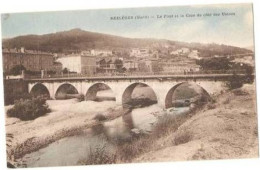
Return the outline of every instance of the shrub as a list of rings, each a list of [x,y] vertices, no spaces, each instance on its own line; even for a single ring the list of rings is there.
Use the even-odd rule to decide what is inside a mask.
[[[233,90],[231,89],[236,89],[242,87],[244,83],[245,83],[243,79],[238,76],[237,74],[233,74],[233,76],[227,81],[226,85],[229,89]]]
[[[177,117],[177,116],[165,114],[165,115],[161,116],[163,117],[158,117],[158,121],[154,127],[153,130],[153,135],[157,137],[160,137],[164,135],[169,131],[174,131],[178,128],[179,124],[179,123],[176,117]],[[179,115],[178,118],[180,117]]]
[[[216,105],[212,103],[210,103],[207,105],[207,109],[211,110],[216,108]]]
[[[111,164],[116,163],[116,158],[117,160],[116,154],[112,154],[107,152],[106,149],[106,145],[105,145],[101,147],[99,146],[94,149],[90,148],[88,158],[85,160],[81,160],[77,163],[80,164],[85,165],[89,165],[106,164]]]
[[[229,104],[230,102],[230,98],[227,98],[221,103],[225,104]]]
[[[236,89],[232,91],[234,95],[235,94],[237,96],[249,95],[247,94],[249,93],[240,89]]]
[[[20,75],[24,69],[25,70],[27,69],[22,65],[15,65],[12,69],[11,67],[10,74],[15,75]]]
[[[193,136],[191,132],[187,130],[185,130],[176,135],[176,137],[174,139],[174,143],[175,145],[179,145],[182,144],[187,143],[192,140]]]
[[[85,100],[85,96],[82,94],[81,94],[78,96],[77,97],[78,102],[81,102]]]
[[[118,159],[123,162],[131,162],[133,158],[134,158],[143,153],[144,153],[149,150],[149,148],[155,140],[156,139],[151,136],[147,136],[145,137],[134,139],[132,139],[132,141],[125,142],[118,145]]]
[[[50,112],[50,110],[46,102],[46,99],[41,96],[38,97],[30,99],[22,99],[15,101],[14,107],[8,110],[7,112],[7,116],[11,117],[15,117],[20,119],[23,120],[32,120],[44,115],[49,112]]]

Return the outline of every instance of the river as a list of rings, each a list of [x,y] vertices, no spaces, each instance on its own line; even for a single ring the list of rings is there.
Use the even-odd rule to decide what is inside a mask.
[[[112,138],[126,138],[131,137],[131,133],[130,129],[134,129],[138,131],[146,132],[150,132],[152,130],[152,126],[156,123],[158,116],[162,115],[163,113],[162,109],[156,104],[150,106],[142,108],[136,108],[130,113],[126,116],[122,116],[117,118],[113,120],[107,121],[103,123],[103,131],[98,133],[97,133],[90,129],[87,129],[83,134],[75,136],[66,137],[52,143],[48,145],[48,146],[30,154],[26,154],[21,160],[27,167],[36,167],[59,166],[67,166],[78,165],[80,160],[88,159],[87,158],[89,155],[91,149],[100,148],[105,147],[108,153],[113,153],[115,150],[115,145],[107,140],[107,137]],[[178,108],[172,109],[172,114],[177,114],[186,113],[189,111],[189,107]],[[104,102],[98,102],[101,106]],[[132,127],[128,128],[130,123]],[[93,107],[97,107],[94,104]],[[91,109],[96,109],[94,108],[88,108]]]

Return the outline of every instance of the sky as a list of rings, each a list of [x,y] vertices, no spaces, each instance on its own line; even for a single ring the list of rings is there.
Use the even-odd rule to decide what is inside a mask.
[[[213,43],[231,45],[242,47],[249,47],[254,45],[253,24],[253,11],[252,4],[228,4],[223,5],[208,5],[161,7],[153,8],[137,8],[115,9],[108,9],[76,11],[39,12],[29,13],[19,13],[1,14],[2,36],[4,38],[10,38],[22,35],[32,34],[36,34],[40,35],[49,33],[53,33],[78,28],[88,31],[111,34],[121,36],[133,38],[154,38],[188,42]],[[150,16],[146,19],[111,20],[111,17],[116,17],[127,16]],[[217,12],[221,16],[202,16],[205,14],[212,14]],[[178,15],[178,18],[173,17],[169,18],[164,18],[164,15]],[[236,14],[223,16],[221,12]],[[190,15],[195,14],[196,17],[187,17],[186,14]],[[201,14],[201,17],[197,17],[197,14]],[[158,18],[157,16],[162,16],[162,18]],[[180,17],[182,15],[185,17]]]

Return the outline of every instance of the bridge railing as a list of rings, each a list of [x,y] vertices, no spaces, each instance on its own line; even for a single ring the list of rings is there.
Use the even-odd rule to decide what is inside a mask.
[[[130,76],[154,76],[159,75],[157,76],[166,75],[188,75],[213,74],[246,74],[246,70],[209,70],[205,71],[201,71],[185,72],[155,72],[157,73],[149,72],[141,72],[135,73],[137,72],[129,73],[131,72],[125,73],[98,73],[90,75],[88,74],[69,73],[67,74],[48,74],[43,76],[39,75],[30,75],[26,74],[25,77],[27,79],[31,79],[50,78],[67,78],[65,77],[71,78],[76,77],[74,78],[81,77],[118,77],[116,76],[120,77],[125,76],[125,77]]]

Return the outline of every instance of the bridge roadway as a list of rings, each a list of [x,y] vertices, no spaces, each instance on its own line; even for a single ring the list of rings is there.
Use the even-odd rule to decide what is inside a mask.
[[[40,81],[38,82],[47,81],[45,82],[52,81],[74,81],[72,80],[79,81],[86,80],[99,81],[99,80],[103,81],[108,80],[142,80],[153,79],[162,80],[167,79],[165,80],[176,79],[209,79],[222,80],[226,80],[231,77],[235,75],[231,74],[193,74],[185,75],[181,74],[183,75],[153,75],[133,76],[106,76],[90,77],[84,76],[86,77],[59,77],[51,78],[53,77],[45,78],[26,78],[23,80],[30,82],[35,82]],[[237,74],[237,76],[241,77],[245,77],[249,75],[241,74]]]

